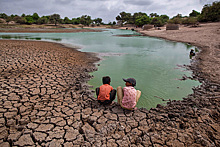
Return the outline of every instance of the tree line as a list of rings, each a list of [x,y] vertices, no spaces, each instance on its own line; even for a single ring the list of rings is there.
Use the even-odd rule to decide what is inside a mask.
[[[177,15],[171,18],[170,18],[166,15],[159,15],[156,13],[152,13],[148,16],[146,13],[138,12],[140,13],[135,13],[132,15],[131,13],[121,12],[116,18],[117,21],[121,23],[121,25],[126,24],[132,24],[140,27],[146,24],[150,24],[155,26],[156,27],[160,27],[166,24],[166,23],[173,24],[179,24],[194,25],[199,22],[216,22],[220,21],[220,2],[214,2],[211,4],[204,5],[203,9],[202,9],[201,13],[194,10],[188,15],[190,16],[182,16],[181,14],[177,14]]]
[[[91,24],[95,24],[99,25],[102,24],[102,20],[101,18],[97,18],[92,20],[91,17],[91,16],[86,15],[82,15],[81,17],[69,19],[70,18],[66,17],[63,19],[61,18],[59,14],[53,14],[48,16],[44,16],[40,17],[37,13],[35,13],[32,15],[28,15],[22,14],[21,16],[15,15],[11,14],[13,15],[8,16],[8,15],[4,13],[0,13],[0,18],[2,18],[8,23],[11,21],[15,21],[16,23],[23,24],[53,24],[57,25],[58,23],[61,24],[81,24],[87,26]]]
[[[203,9],[202,9],[201,13],[194,10],[188,15],[190,16],[183,16],[180,14],[178,14],[172,18],[168,18],[170,17],[166,15],[159,15],[156,13],[150,13],[152,14],[148,15],[145,13],[139,12],[132,15],[131,13],[121,12],[116,18],[117,21],[119,25],[129,24],[141,27],[142,26],[146,24],[150,24],[156,26],[156,27],[160,27],[166,24],[166,23],[183,24],[195,25],[198,22],[215,22],[220,21],[220,2],[214,2],[211,4],[204,5]],[[40,17],[36,12],[32,15],[27,15],[23,14],[20,16],[11,14],[13,15],[8,16],[8,15],[4,13],[0,13],[0,18],[4,19],[8,24],[11,21],[15,21],[16,23],[23,24],[53,24],[57,25],[58,23],[61,24],[81,24],[85,26],[88,26],[92,24],[98,25],[103,24],[105,23],[102,22],[102,18],[98,18],[92,19],[91,16],[87,15],[83,15],[80,17],[70,19],[66,16],[63,20],[59,14],[53,14],[48,16],[44,16]],[[116,23],[115,21],[107,23],[110,25],[115,25]]]

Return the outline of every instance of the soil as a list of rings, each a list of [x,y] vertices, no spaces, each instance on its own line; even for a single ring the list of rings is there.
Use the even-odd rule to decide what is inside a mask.
[[[122,109],[117,103],[110,105],[99,105],[94,95],[94,91],[91,91],[86,83],[92,77],[88,74],[96,69],[94,63],[99,60],[94,54],[80,52],[75,49],[66,47],[60,44],[37,41],[0,40],[0,146],[108,146],[193,146],[220,146],[220,94],[219,71],[219,23],[213,23],[209,24],[203,24],[198,28],[181,28],[175,31],[157,30],[141,32],[148,35],[177,41],[186,42],[198,46],[201,51],[196,55],[195,62],[189,67],[194,73],[194,78],[199,79],[202,85],[193,89],[194,93],[180,101],[169,101],[166,106],[159,105],[155,108],[148,110],[142,108],[130,111]]]

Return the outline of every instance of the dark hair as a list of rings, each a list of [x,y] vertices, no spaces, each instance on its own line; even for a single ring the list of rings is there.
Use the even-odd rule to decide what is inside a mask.
[[[111,78],[108,76],[106,76],[102,78],[103,85],[104,84],[109,84],[111,82]]]

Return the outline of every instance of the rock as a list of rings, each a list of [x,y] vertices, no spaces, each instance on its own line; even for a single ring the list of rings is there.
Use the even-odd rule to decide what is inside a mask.
[[[23,132],[17,132],[13,134],[10,134],[8,137],[9,140],[13,142],[18,140],[19,137],[20,139],[20,137],[22,133]]]
[[[0,143],[0,146],[3,147],[10,147],[10,144],[7,142],[2,142],[4,143]]]
[[[109,119],[112,120],[118,121],[117,120],[117,115],[116,114],[108,113],[104,115],[106,119],[107,117],[108,121]]]
[[[18,113],[14,111],[12,112],[8,112],[4,113],[4,115],[7,119],[11,119],[15,117],[17,114]]]
[[[41,132],[46,132],[51,130],[54,126],[55,125],[49,124],[42,124],[40,125],[39,125],[37,129],[36,130],[36,131]]]
[[[14,145],[19,146],[33,146],[34,144],[34,143],[30,135],[31,134],[25,134],[21,136],[18,141],[14,142]]]
[[[8,100],[13,101],[19,101],[20,99],[21,98],[17,95],[15,94],[17,93],[10,93],[8,97]]]
[[[62,147],[62,145],[64,142],[64,140],[63,139],[59,139],[59,140],[54,139],[50,142],[46,143],[46,146],[51,147]]]
[[[59,126],[56,127],[51,131],[48,132],[49,136],[48,134],[47,140],[51,140],[50,141],[53,139],[62,139],[64,137],[65,131],[63,128],[64,127],[57,127]]]
[[[8,129],[5,127],[1,127],[0,130],[0,139],[6,139],[8,136]]]
[[[83,134],[95,134],[96,132],[94,128],[87,123],[86,124],[82,126],[81,130]]]
[[[69,142],[74,141],[77,137],[79,135],[79,131],[75,129],[72,128],[67,130],[65,135],[64,138]]]
[[[35,123],[31,123],[33,122],[30,123],[26,126],[30,129],[36,129],[39,125]]]
[[[47,134],[45,133],[38,132],[34,132],[33,134],[34,140],[40,143],[42,143],[43,140],[44,142],[47,136]]]

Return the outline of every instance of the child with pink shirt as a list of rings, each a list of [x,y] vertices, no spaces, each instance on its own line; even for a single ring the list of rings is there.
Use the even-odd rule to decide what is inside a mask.
[[[122,108],[130,110],[136,110],[137,108],[135,107],[141,95],[141,91],[135,89],[134,86],[136,86],[136,80],[133,78],[127,78],[129,79],[124,79],[122,80],[126,82],[125,85],[127,86],[122,89],[122,88],[120,85],[117,89],[117,98],[118,102]]]

